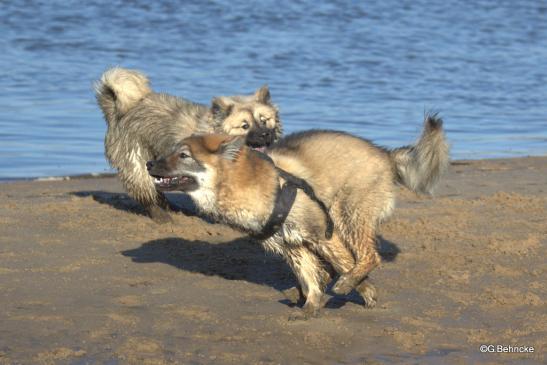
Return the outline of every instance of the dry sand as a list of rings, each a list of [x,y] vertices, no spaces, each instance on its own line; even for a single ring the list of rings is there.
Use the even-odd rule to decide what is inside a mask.
[[[6,183],[0,186],[0,364],[378,364],[382,363],[451,364],[544,364],[547,347],[547,157],[454,162],[434,198],[418,197],[401,189],[395,214],[381,229],[384,264],[371,275],[380,295],[377,308],[365,310],[356,296],[332,297],[320,318],[303,321],[287,321],[291,312],[296,310],[279,291],[294,285],[294,278],[281,259],[264,254],[260,246],[230,229],[177,213],[174,225],[157,226],[126,196],[116,178],[83,179],[64,181]],[[534,346],[533,354],[480,353],[480,344]],[[172,197],[181,203],[181,195]]]

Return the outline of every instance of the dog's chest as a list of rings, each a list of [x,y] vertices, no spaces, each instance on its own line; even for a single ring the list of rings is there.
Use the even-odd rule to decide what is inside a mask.
[[[216,215],[217,213],[216,198],[215,194],[212,190],[206,189],[200,189],[200,190],[188,193],[200,211],[207,214]]]

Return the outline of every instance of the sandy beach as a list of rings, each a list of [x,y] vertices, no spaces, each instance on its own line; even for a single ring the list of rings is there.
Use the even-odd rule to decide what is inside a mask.
[[[526,158],[453,162],[434,197],[421,197],[400,189],[395,214],[381,229],[380,246],[384,262],[371,276],[379,295],[377,308],[365,309],[357,296],[331,296],[320,318],[289,322],[290,314],[298,309],[280,293],[296,281],[281,259],[265,254],[260,245],[228,228],[178,211],[174,216],[175,224],[157,225],[126,195],[116,177],[5,183],[0,188],[0,364],[415,364],[544,364],[547,345],[547,157]],[[480,345],[495,345],[533,347],[534,353],[481,353]],[[180,195],[171,195],[172,200],[188,208],[188,201]]]

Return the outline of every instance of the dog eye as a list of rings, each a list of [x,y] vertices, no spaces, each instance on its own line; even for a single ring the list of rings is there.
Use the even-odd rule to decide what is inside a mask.
[[[267,118],[264,116],[260,116],[260,120],[261,122],[265,122],[270,119],[268,118]]]
[[[249,129],[249,125],[245,120],[241,127],[242,128],[246,130]]]
[[[190,157],[187,153],[181,152],[183,153],[180,153],[179,157],[182,159],[184,159]]]

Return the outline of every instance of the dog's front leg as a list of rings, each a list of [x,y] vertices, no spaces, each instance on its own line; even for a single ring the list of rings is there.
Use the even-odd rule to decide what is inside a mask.
[[[322,303],[323,293],[323,284],[324,280],[321,276],[324,269],[320,260],[315,254],[303,246],[290,246],[284,248],[284,256],[297,278],[302,289],[303,295],[307,298],[303,307],[303,315],[291,316],[291,319],[307,319],[311,317],[318,317]]]
[[[330,264],[323,262],[319,272],[320,282],[320,289],[324,292],[327,286],[331,281],[336,274],[334,270]],[[284,290],[282,292],[286,299],[290,301],[295,304],[297,304],[305,302],[306,298],[304,294],[300,285],[297,285]]]

